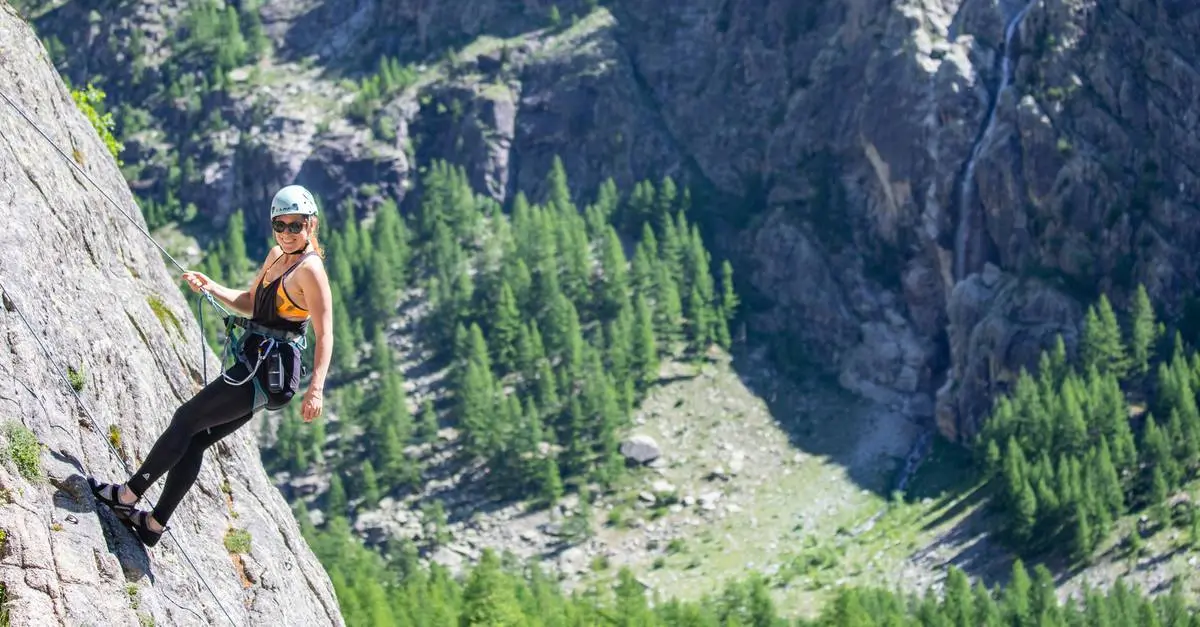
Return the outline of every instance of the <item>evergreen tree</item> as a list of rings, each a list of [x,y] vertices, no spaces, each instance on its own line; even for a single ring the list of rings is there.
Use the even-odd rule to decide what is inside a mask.
[[[732,276],[733,272],[731,263],[727,260],[722,262],[721,271],[721,281],[722,291],[720,308],[724,313],[726,322],[732,322],[737,313],[737,309],[740,304],[740,301],[734,289]]]
[[[519,627],[525,624],[525,618],[521,611],[508,579],[502,573],[499,560],[492,549],[485,549],[479,562],[471,572],[462,593],[462,611],[459,618],[459,627]]]
[[[373,508],[378,505],[380,498],[380,491],[374,467],[369,459],[363,462],[362,472],[363,492],[364,506],[368,508]]]
[[[1131,312],[1132,324],[1129,346],[1130,350],[1130,364],[1133,376],[1143,376],[1148,372],[1150,361],[1153,357],[1154,346],[1158,340],[1155,314],[1144,285],[1139,284],[1135,294]]]
[[[338,474],[334,473],[331,478],[330,485],[327,496],[327,509],[329,517],[344,516],[348,508],[347,497],[341,478]]]
[[[640,391],[644,391],[652,384],[658,380],[659,370],[658,352],[652,313],[643,294],[638,294],[635,299],[634,320],[631,357],[631,369],[635,376],[635,386]]]
[[[510,372],[517,368],[522,326],[521,319],[514,294],[508,283],[501,283],[500,298],[495,310],[492,326],[492,343],[495,348],[495,362],[501,372]]]

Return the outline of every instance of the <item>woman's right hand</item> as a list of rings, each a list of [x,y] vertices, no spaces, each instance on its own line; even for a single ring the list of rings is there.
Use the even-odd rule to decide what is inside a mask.
[[[187,271],[182,276],[183,280],[186,281],[193,291],[198,293],[203,290],[210,290],[214,282],[208,277],[202,273],[194,271]]]

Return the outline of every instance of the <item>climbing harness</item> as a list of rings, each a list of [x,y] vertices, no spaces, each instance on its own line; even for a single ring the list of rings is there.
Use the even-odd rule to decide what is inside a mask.
[[[268,390],[274,394],[282,392],[285,386],[282,356],[278,349],[285,345],[290,345],[301,351],[307,347],[306,335],[301,332],[294,332],[271,328],[241,317],[232,315],[226,317],[225,341],[221,361],[223,367],[231,354],[249,368],[249,374],[239,381],[229,376],[229,370],[223,368],[222,377],[225,382],[235,386],[240,386],[252,380],[258,385],[255,375],[261,367],[264,361],[268,361]],[[266,339],[258,345],[257,358],[252,366],[244,361],[243,356],[246,339],[252,335],[259,335]],[[239,327],[244,330],[240,333],[235,329]]]
[[[66,162],[80,174],[114,207],[123,215],[141,232],[180,270],[186,272],[185,268],[177,261],[102,188],[69,156],[54,142],[36,122],[4,92],[0,90],[0,96],[62,156]],[[64,374],[65,370],[54,358],[53,354],[42,341],[39,335],[20,310],[11,291],[0,282],[0,293],[4,294],[41,348],[48,361],[55,367],[56,371],[80,404],[92,425],[98,433],[107,433],[98,424],[85,402]],[[207,581],[201,574],[181,543],[176,539],[168,527],[165,532],[172,540],[210,594],[221,611],[232,625],[236,624]],[[202,359],[204,363],[204,378],[207,382],[207,352],[203,338],[203,308],[198,294],[197,305],[201,330]],[[202,290],[202,296],[225,317],[228,329],[231,314],[220,305],[207,290]],[[105,438],[109,450],[122,466],[127,474],[132,472],[111,442]],[[149,505],[153,508],[155,503],[145,496]]]

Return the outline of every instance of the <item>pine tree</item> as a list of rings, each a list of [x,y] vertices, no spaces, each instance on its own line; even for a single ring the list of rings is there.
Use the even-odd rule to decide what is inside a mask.
[[[372,259],[367,275],[366,299],[367,303],[367,319],[373,324],[381,324],[394,314],[397,301],[397,295],[398,283],[395,276],[395,270],[388,262],[385,254],[378,251]]]
[[[1107,440],[1102,435],[1094,470],[1097,483],[1096,487],[1098,491],[1097,497],[1103,502],[1109,512],[1114,515],[1124,514],[1125,507],[1124,494],[1119,477],[1113,463]]]
[[[338,348],[332,352],[331,363],[332,370],[344,375],[349,374],[357,365],[357,342],[353,330],[351,319],[343,296],[336,292],[333,296],[334,345]],[[337,292],[339,288],[334,284],[330,290]]]
[[[652,297],[657,274],[656,247],[654,234],[646,224],[641,239],[635,248],[635,252],[631,265],[631,288],[634,294],[642,294]]]
[[[438,418],[431,399],[426,399],[422,405],[419,422],[415,434],[419,443],[432,443],[436,438],[439,427]]]
[[[1149,371],[1149,364],[1153,356],[1154,347],[1158,340],[1155,314],[1144,285],[1139,284],[1135,294],[1131,312],[1132,324],[1129,343],[1130,353],[1130,366],[1134,376],[1143,376]]]
[[[1009,583],[1003,594],[1005,610],[1012,625],[1024,625],[1031,624],[1030,599],[1030,593],[1032,585],[1027,571],[1022,560],[1018,558],[1013,562]]]
[[[726,322],[732,322],[736,315],[740,302],[734,288],[732,275],[733,271],[731,263],[727,260],[722,262],[721,273],[721,279],[722,293],[720,306],[725,316]]]
[[[501,570],[500,562],[491,548],[484,550],[481,558],[468,577],[462,593],[462,609],[459,619],[459,627],[519,627],[525,624],[525,618],[521,611],[508,579]]]
[[[226,275],[235,283],[244,284],[244,278],[248,272],[249,262],[245,240],[245,223],[242,210],[238,210],[231,216],[227,226],[223,259],[226,264]]]
[[[599,294],[600,316],[605,319],[616,316],[618,312],[629,306],[629,284],[626,269],[626,261],[622,245],[616,232],[611,226],[606,228],[601,253],[601,265],[603,277],[599,287]]]
[[[540,466],[539,489],[543,504],[548,507],[555,505],[563,495],[564,488],[557,462],[552,454],[541,459]]]
[[[654,329],[656,335],[666,349],[670,350],[672,344],[680,338],[680,330],[682,323],[682,306],[676,282],[669,272],[666,264],[659,265],[656,281]]]
[[[947,575],[945,587],[945,598],[943,612],[953,625],[971,625],[975,624],[972,604],[974,600],[971,594],[970,584],[965,574],[959,568],[951,566]]]
[[[713,313],[709,304],[702,299],[699,289],[694,285],[687,303],[689,303],[688,324],[689,347],[695,354],[702,354],[711,344],[713,340],[711,330]]]
[[[368,508],[373,508],[378,505],[380,498],[380,491],[374,467],[370,460],[365,460],[362,467],[363,494],[364,506]]]
[[[468,362],[459,400],[459,421],[465,437],[465,450],[469,455],[487,458],[498,435],[490,418],[493,411],[494,384],[491,373],[483,364],[479,355],[474,355]],[[486,359],[486,352],[482,357]]]
[[[520,315],[513,292],[507,283],[502,283],[500,291],[500,297],[493,315],[492,330],[492,344],[495,348],[495,362],[501,372],[510,372],[517,368],[522,326]]]
[[[1074,520],[1074,526],[1071,537],[1071,550],[1072,556],[1076,561],[1085,563],[1089,560],[1094,547],[1093,540],[1093,531],[1089,520],[1090,516],[1089,509],[1082,503],[1077,503],[1075,507]]]
[[[658,380],[659,374],[658,352],[652,313],[643,294],[638,294],[635,299],[634,323],[632,336],[631,369],[635,377],[635,386],[638,391],[644,391],[652,384]]]
[[[344,516],[347,510],[347,496],[341,479],[339,475],[334,473],[331,478],[330,485],[327,496],[327,508],[328,516],[332,517],[337,516]]]
[[[1103,374],[1111,373],[1123,378],[1128,368],[1128,364],[1121,338],[1120,329],[1110,303],[1105,295],[1102,293],[1096,306],[1089,307],[1085,319],[1085,325],[1081,345],[1084,370],[1094,366]]]

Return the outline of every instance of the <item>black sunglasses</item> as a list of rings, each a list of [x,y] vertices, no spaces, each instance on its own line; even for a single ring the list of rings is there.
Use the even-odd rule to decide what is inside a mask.
[[[286,230],[292,234],[299,234],[305,227],[307,219],[291,223],[286,223],[280,220],[272,220],[272,227],[275,233],[281,233]]]

